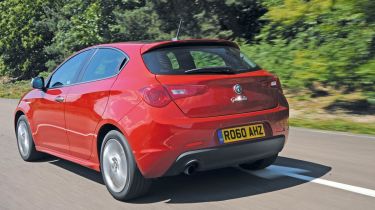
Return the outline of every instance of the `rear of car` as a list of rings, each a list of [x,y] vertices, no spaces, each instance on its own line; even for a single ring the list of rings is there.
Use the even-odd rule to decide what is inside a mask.
[[[143,139],[142,154],[136,154],[138,164],[143,175],[147,178],[178,174],[224,167],[232,165],[254,163],[260,160],[274,157],[283,149],[288,133],[288,121],[289,109],[278,78],[270,73],[262,69],[243,54],[232,41],[193,41],[168,42],[159,44],[145,45],[141,51],[142,57],[145,65],[150,74],[154,75],[156,82],[140,89],[143,100],[130,114],[135,113],[145,116],[144,122],[151,122],[149,126],[142,127],[142,133],[150,133],[153,137]]]
[[[15,115],[15,122],[18,147],[22,158],[26,161],[32,161],[42,158],[44,152],[101,171],[105,185],[113,197],[119,200],[127,200],[135,198],[147,192],[153,178],[184,173],[188,175],[199,171],[238,165],[248,169],[262,169],[272,164],[284,146],[288,133],[288,121],[289,109],[278,78],[257,65],[243,54],[235,43],[221,40],[183,40],[146,43],[141,42],[106,44],[85,49],[75,54],[58,67],[45,83],[42,77],[34,78],[32,85],[34,89],[21,99]]]

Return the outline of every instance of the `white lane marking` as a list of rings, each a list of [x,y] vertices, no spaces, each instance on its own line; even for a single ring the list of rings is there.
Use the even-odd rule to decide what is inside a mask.
[[[299,174],[308,172],[310,171],[298,168],[288,167],[273,165],[272,165],[262,170],[253,171],[241,170],[246,172],[257,176],[262,178],[271,179],[277,178],[283,176],[287,176],[295,174]]]
[[[375,139],[375,136],[363,134],[354,134],[343,132],[334,131],[322,130],[313,129],[298,127],[291,127],[291,130],[296,129],[294,130],[298,130],[310,132],[320,133],[334,135],[340,135],[344,136],[360,138]]]
[[[323,185],[331,187],[356,193],[372,197],[375,197],[375,190],[359,187],[332,181],[322,179],[308,176],[299,174],[309,172],[306,170],[297,168],[280,166],[275,165],[271,165],[271,166],[263,170],[255,171],[250,171],[242,169],[239,169],[247,173],[263,178],[269,179],[273,179],[282,176],[286,176],[298,179],[305,181]]]

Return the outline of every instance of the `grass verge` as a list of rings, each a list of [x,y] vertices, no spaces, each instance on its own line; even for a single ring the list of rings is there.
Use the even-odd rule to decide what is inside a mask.
[[[0,83],[0,98],[8,98],[17,99],[21,97],[24,94],[31,89],[31,86],[30,81],[26,80],[27,81],[17,81],[13,83]]]
[[[368,123],[356,122],[340,119],[328,119],[330,120],[315,119],[317,120],[311,119],[291,118],[289,121],[291,126],[297,127],[301,127],[317,129],[335,131],[350,132],[348,133],[366,134],[375,135],[375,124],[371,123]]]

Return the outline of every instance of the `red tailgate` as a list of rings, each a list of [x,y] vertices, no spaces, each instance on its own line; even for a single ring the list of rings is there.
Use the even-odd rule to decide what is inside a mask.
[[[275,77],[265,71],[260,70],[255,72],[243,73],[232,75],[156,75],[157,80],[168,89],[170,94],[177,105],[188,117],[208,117],[241,113],[250,112],[268,109],[276,107],[278,103],[277,96],[279,89],[273,87],[276,81]],[[179,98],[173,96],[173,92],[177,93],[188,88],[189,92],[192,88],[199,88],[193,96]],[[234,86],[238,84],[242,89],[241,93],[235,93]]]

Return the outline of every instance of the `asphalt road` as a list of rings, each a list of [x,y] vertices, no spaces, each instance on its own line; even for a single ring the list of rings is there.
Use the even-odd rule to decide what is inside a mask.
[[[0,99],[0,209],[128,209],[218,209],[286,209],[290,210],[311,209],[375,209],[375,136],[369,136],[291,128],[289,141],[275,164],[265,170],[254,172],[243,171],[237,168],[231,168],[199,173],[193,176],[179,176],[159,179],[155,181],[150,193],[145,197],[126,203],[117,201],[111,197],[103,184],[100,174],[91,170],[69,162],[52,157],[39,162],[29,163],[22,161],[18,153],[12,120],[14,111],[17,101],[13,100]]]

